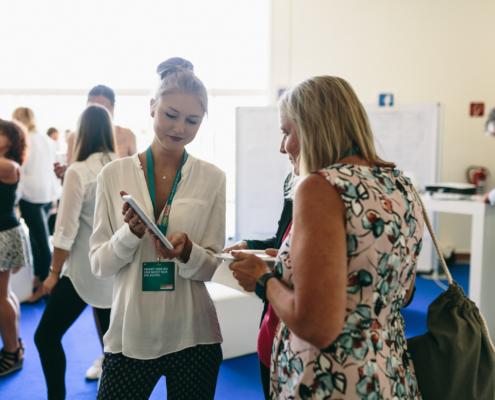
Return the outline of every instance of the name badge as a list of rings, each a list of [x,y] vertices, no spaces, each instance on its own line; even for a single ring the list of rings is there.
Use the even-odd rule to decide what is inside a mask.
[[[168,262],[158,261],[156,262],[143,262],[142,267],[142,291],[146,292],[151,291],[171,291],[175,290],[175,262]]]

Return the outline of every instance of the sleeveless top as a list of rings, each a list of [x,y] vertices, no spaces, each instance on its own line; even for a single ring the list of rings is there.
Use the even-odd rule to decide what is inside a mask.
[[[8,184],[0,181],[0,231],[8,230],[18,226],[19,225],[19,221],[14,211],[15,202],[16,198],[16,191],[19,181],[12,184]]]
[[[321,350],[304,341],[291,332],[282,321],[273,344],[271,367],[271,398],[336,399],[420,399],[414,368],[407,353],[407,345],[404,333],[404,321],[400,311],[405,301],[406,293],[412,282],[422,242],[423,222],[420,204],[413,191],[410,181],[398,170],[393,168],[360,166],[347,164],[335,164],[319,172],[338,192],[345,206],[347,253],[347,286],[346,313],[343,330],[328,348]],[[293,287],[290,252],[291,234],[280,248],[275,270],[289,287]]]

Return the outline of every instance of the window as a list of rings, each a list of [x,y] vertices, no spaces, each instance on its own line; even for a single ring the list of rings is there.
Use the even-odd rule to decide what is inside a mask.
[[[155,70],[158,63],[171,56],[182,56],[194,62],[196,72],[208,88],[210,95],[210,109],[196,140],[188,147],[191,153],[216,164],[228,174],[228,210],[227,233],[230,237],[234,232],[235,122],[235,107],[243,105],[265,105],[268,101],[269,47],[269,14],[270,2],[265,0],[183,0],[179,2],[143,0],[138,2],[118,0],[90,0],[70,2],[62,0],[24,1],[6,0],[0,4],[0,13],[6,17],[0,26],[2,57],[0,68],[0,116],[8,119],[16,106],[27,106],[33,109],[37,117],[39,130],[44,131],[51,125],[62,131],[75,129],[78,117],[85,105],[87,90],[100,82],[116,90],[115,122],[133,130],[138,140],[138,147],[141,151],[151,142],[152,126],[149,114],[149,100],[158,82]]]

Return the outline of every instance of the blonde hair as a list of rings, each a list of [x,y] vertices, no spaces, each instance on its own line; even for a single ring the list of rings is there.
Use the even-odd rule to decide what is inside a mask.
[[[24,107],[19,107],[14,110],[12,117],[13,119],[21,123],[26,129],[30,133],[36,131],[36,126],[34,112],[30,108]]]
[[[204,112],[207,113],[208,109],[208,101],[207,90],[202,82],[194,73],[194,68],[192,63],[185,59],[178,57],[173,57],[159,64],[157,68],[157,72],[160,77],[160,83],[154,97],[155,103],[163,96],[169,93],[178,92],[182,92],[191,93],[197,95],[199,101]]]
[[[292,120],[296,126],[296,130],[300,145],[300,171],[302,175],[317,171],[336,163],[343,158],[351,154],[356,153],[372,165],[388,166],[392,167],[395,165],[379,158],[376,152],[372,133],[365,110],[351,86],[342,78],[330,76],[321,76],[311,78],[302,82],[285,93],[280,100],[279,107],[281,116]]]

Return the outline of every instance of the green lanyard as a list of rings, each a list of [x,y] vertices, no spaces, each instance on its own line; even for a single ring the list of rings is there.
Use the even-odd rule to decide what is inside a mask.
[[[164,214],[161,224],[157,224],[163,234],[165,235],[168,229],[169,217],[171,209],[172,202],[174,198],[177,191],[178,185],[181,179],[182,175],[182,168],[187,160],[188,154],[184,149],[180,165],[176,173],[172,188],[167,200],[165,207]],[[147,168],[147,176],[149,189],[153,207],[154,212],[156,210],[155,197],[154,169],[154,166],[152,154],[151,147],[149,147],[146,152]]]

